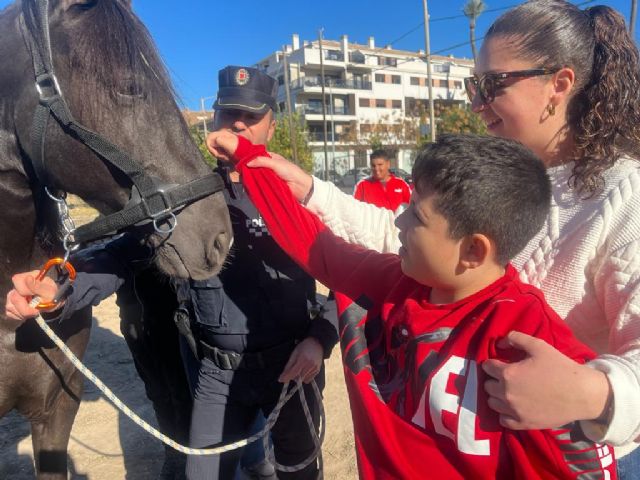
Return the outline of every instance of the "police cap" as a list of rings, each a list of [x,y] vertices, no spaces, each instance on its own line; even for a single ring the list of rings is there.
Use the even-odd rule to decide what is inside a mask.
[[[278,86],[274,78],[255,68],[238,66],[227,66],[218,72],[219,84],[219,90],[213,108],[217,110],[240,110],[257,113],[265,113],[270,109],[275,112],[277,107],[276,97]]]

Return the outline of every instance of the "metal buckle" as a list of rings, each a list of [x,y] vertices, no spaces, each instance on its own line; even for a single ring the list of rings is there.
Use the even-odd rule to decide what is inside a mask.
[[[166,191],[162,189],[158,189],[151,193],[147,196],[141,196],[141,201],[145,215],[149,218],[155,220],[160,219],[165,217],[169,217],[173,210],[171,206],[170,200]],[[147,202],[155,196],[159,196],[164,204],[164,208],[157,212],[151,212],[151,211]]]
[[[145,215],[152,220],[153,225],[156,232],[162,234],[169,234],[177,227],[177,219],[173,211],[170,199],[167,193],[164,189],[159,189],[144,197],[141,195],[141,201]],[[162,200],[164,207],[163,209],[156,212],[152,212],[147,202],[155,196],[159,196]],[[167,220],[168,227],[163,228],[158,222],[162,220]]]
[[[59,84],[57,78],[54,73],[47,72],[36,77],[35,85],[41,101],[45,102],[57,97],[62,97],[61,89]],[[45,95],[45,92],[49,93],[48,90],[52,90],[52,94],[48,95]]]

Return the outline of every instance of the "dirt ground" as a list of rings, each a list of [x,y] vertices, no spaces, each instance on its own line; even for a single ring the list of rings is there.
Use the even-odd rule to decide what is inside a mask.
[[[70,479],[75,480],[150,480],[156,478],[162,463],[163,453],[162,445],[121,413],[105,399],[93,384],[85,379],[85,394],[73,427],[69,447]],[[119,330],[118,309],[111,297],[94,309],[94,323],[91,334],[91,340],[84,360],[86,365],[113,390],[115,394],[144,419],[156,426],[151,405],[145,396],[144,387],[136,372],[129,352]],[[337,346],[326,364],[327,384],[324,393],[324,404],[327,418],[326,433],[323,446],[324,478],[328,480],[349,480],[357,478],[351,417],[344,381],[339,348]],[[15,412],[0,420],[0,480],[26,480],[34,478],[33,457],[28,423]]]

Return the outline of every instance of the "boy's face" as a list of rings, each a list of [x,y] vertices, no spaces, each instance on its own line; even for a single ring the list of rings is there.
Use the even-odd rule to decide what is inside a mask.
[[[449,222],[433,208],[435,194],[429,194],[421,198],[414,189],[409,207],[396,219],[396,225],[400,230],[399,238],[402,245],[399,254],[403,273],[420,283],[439,289],[448,290],[454,286],[460,263],[463,239],[455,240],[449,236]]]

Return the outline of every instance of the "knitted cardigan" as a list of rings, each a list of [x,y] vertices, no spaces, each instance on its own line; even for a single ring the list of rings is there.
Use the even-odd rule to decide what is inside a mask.
[[[622,158],[605,173],[605,185],[601,192],[588,199],[582,198],[567,185],[574,163],[548,169],[553,188],[550,214],[542,229],[511,262],[519,270],[521,279],[541,289],[549,303],[570,327],[576,336],[600,355],[588,365],[607,374],[614,396],[613,411],[610,424],[606,427],[591,421],[581,421],[583,430],[591,440],[615,445],[618,458],[639,445],[632,441],[640,436],[640,162]],[[314,192],[307,205],[335,233],[345,239],[380,251],[395,252],[399,247],[398,233],[394,223],[393,212],[354,200],[329,183],[314,178]]]

